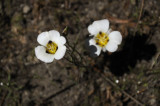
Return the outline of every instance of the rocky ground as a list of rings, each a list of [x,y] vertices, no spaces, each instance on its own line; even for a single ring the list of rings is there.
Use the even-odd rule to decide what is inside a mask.
[[[158,106],[160,103],[160,46],[160,1],[158,0],[77,0],[1,0],[0,3],[0,106],[144,106]],[[74,63],[71,63],[64,59],[48,64],[43,63],[35,57],[34,48],[39,45],[37,39],[38,34],[44,31],[55,29],[62,33],[67,26],[67,37],[71,45],[75,45],[75,47],[85,60],[84,63],[91,67],[80,67],[81,62],[79,58],[79,54],[74,53],[74,56],[78,57],[78,65]],[[109,19],[111,29],[121,31],[123,36],[123,40],[118,50],[114,53],[110,53],[106,52],[97,57],[90,57],[85,45],[89,35],[87,28],[94,20],[99,20],[102,19]]]

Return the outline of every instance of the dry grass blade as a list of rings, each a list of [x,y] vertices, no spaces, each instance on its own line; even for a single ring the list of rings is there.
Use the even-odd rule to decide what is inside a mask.
[[[102,77],[113,86],[118,88],[123,94],[127,96],[136,103],[141,106],[146,106],[143,104],[139,101],[126,92],[123,90],[116,84],[111,80],[108,78],[103,74],[101,74]]]

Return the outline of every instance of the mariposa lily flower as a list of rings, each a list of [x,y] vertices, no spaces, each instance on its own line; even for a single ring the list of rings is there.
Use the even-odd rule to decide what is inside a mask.
[[[120,45],[122,41],[122,36],[120,32],[118,31],[112,31],[112,33],[110,28],[109,30],[109,21],[107,19],[103,19],[103,20],[94,21],[91,25],[88,26],[88,30],[90,34],[90,36],[93,36],[93,38],[89,40],[89,45],[92,45],[96,47],[97,49],[98,50],[94,53],[99,56],[101,52],[102,49],[104,53],[105,51],[114,52],[118,49],[118,45]]]
[[[66,46],[64,44],[66,43],[66,39],[62,36],[61,37],[59,32],[55,30],[50,30],[52,31],[44,32],[40,33],[38,36],[37,40],[38,42],[41,46],[37,46],[35,49],[35,54],[38,59],[42,61],[47,63],[51,63],[54,59],[58,60],[62,58],[63,58],[63,57],[65,54],[66,50]]]

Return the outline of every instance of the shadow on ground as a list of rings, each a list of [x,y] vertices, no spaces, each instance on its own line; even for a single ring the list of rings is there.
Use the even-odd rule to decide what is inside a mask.
[[[137,62],[138,61],[145,60],[147,61],[151,59],[155,54],[157,50],[156,46],[153,44],[149,44],[148,39],[149,41],[149,36],[147,35],[142,35],[136,34],[136,36],[135,37],[131,36],[129,36],[125,39],[123,40],[124,42],[124,46],[123,46],[121,51],[113,53],[114,54],[109,55],[106,53],[105,52],[104,59],[104,64],[101,66],[105,66],[106,62],[108,61],[110,62],[109,66],[108,66],[110,70],[114,75],[119,76],[123,75],[124,73],[128,73],[129,71],[129,67],[134,68]]]

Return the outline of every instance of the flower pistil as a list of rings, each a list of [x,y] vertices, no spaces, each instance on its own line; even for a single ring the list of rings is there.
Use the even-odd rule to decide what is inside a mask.
[[[46,52],[51,54],[55,54],[58,48],[57,44],[55,42],[49,41],[46,47]]]
[[[95,37],[96,44],[100,46],[101,47],[103,47],[108,43],[109,39],[108,34],[107,34],[103,32],[99,32]]]

